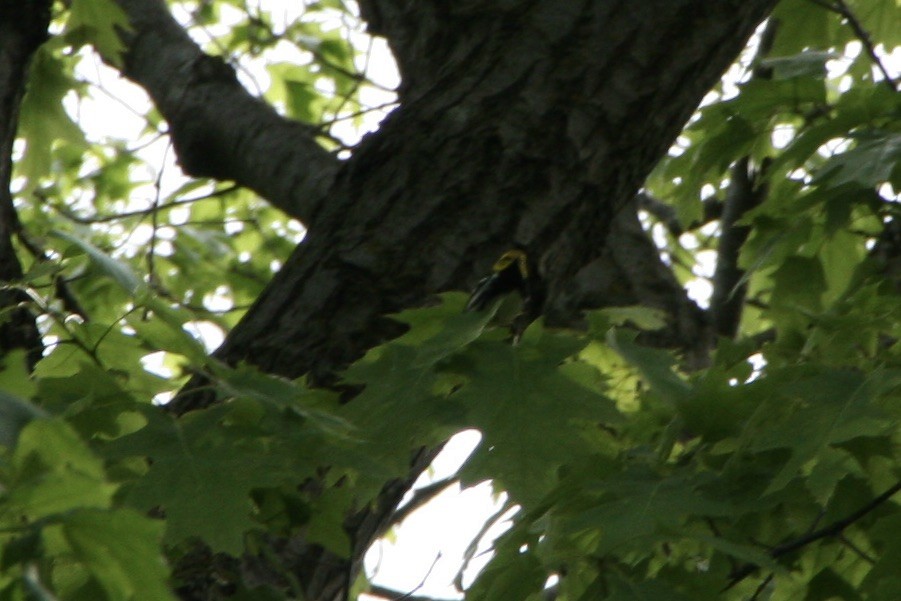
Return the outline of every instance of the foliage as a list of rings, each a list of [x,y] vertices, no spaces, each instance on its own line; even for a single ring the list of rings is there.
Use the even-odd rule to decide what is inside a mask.
[[[17,164],[17,210],[32,243],[19,249],[28,271],[19,285],[32,297],[49,350],[30,376],[22,353],[7,354],[0,373],[0,597],[12,599],[172,599],[170,566],[202,540],[214,552],[259,554],[266,535],[305,532],[308,539],[342,556],[352,548],[341,520],[373,499],[384,482],[405,474],[411,454],[470,428],[483,437],[457,476],[466,485],[490,480],[518,507],[510,528],[494,545],[495,556],[467,592],[467,599],[539,599],[550,582],[561,599],[898,599],[901,506],[890,497],[899,487],[901,400],[901,304],[891,266],[874,248],[885,227],[898,219],[895,193],[901,185],[901,112],[896,93],[876,78],[871,58],[839,16],[810,1],[784,0],[775,13],[782,25],[762,65],[771,75],[751,78],[749,59],[721,83],[646,184],[648,190],[677,210],[685,235],[666,235],[661,248],[685,283],[703,275],[705,251],[716,249],[717,231],[701,225],[704,200],[716,200],[729,185],[729,166],[746,156],[758,169],[767,198],[743,218],[751,233],[740,259],[750,294],[737,339],[720,341],[709,367],[688,373],[680,367],[679,357],[643,346],[644,334],[659,325],[658,315],[642,307],[594,312],[587,332],[556,331],[534,323],[516,344],[484,314],[462,313],[463,295],[446,294],[439,305],[394,316],[411,327],[405,335],[372,350],[343,374],[346,385],[362,390],[350,404],[330,392],[216,361],[191,331],[228,332],[302,235],[302,228],[246,191],[208,182],[170,182],[144,145],[160,145],[165,127],[148,107],[141,144],[91,136],[72,106],[91,106],[101,84],[83,80],[88,41],[115,64],[120,48],[111,33],[121,21],[112,2],[76,1],[56,19],[65,34],[48,41],[34,61],[19,130],[26,146]],[[266,98],[290,116],[321,125],[322,143],[338,152],[344,147],[335,124],[362,111],[366,77],[358,74],[354,46],[331,21],[353,18],[342,1],[309,3],[301,18],[279,25],[274,14],[226,1],[170,3],[187,15],[194,34],[232,18],[227,34],[207,38],[211,51],[233,57],[240,73],[267,72]],[[206,373],[223,403],[176,420],[157,408],[195,373]],[[858,0],[847,3],[874,41],[894,49],[901,28],[890,26],[895,0]],[[297,485],[319,475],[333,488],[317,496]],[[297,53],[289,60],[271,58],[286,43]],[[78,304],[56,294],[62,284]]]

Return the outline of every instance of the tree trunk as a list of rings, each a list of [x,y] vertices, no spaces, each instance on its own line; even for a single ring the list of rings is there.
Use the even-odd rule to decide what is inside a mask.
[[[50,1],[24,3],[13,0],[0,0],[0,286],[0,310],[7,314],[0,316],[0,352],[4,353],[16,349],[25,351],[29,368],[33,368],[42,355],[42,345],[34,314],[24,306],[30,299],[23,290],[4,287],[7,282],[21,280],[23,273],[13,242],[20,229],[10,188],[13,163],[13,146],[16,136],[20,104],[25,92],[27,68],[35,51],[46,38],[50,14]]]
[[[404,0],[360,0],[360,8],[372,31],[388,38],[401,70],[400,107],[360,144],[350,159],[340,164],[316,147],[301,126],[278,119],[268,107],[246,95],[223,64],[202,55],[172,23],[161,1],[119,0],[134,24],[125,74],[146,87],[170,123],[182,166],[189,174],[236,179],[305,221],[310,233],[216,354],[228,362],[248,361],[267,371],[290,377],[311,373],[315,382],[328,385],[337,371],[375,345],[400,333],[401,327],[383,315],[420,304],[437,291],[469,288],[503,250],[520,243],[536,258],[548,291],[545,313],[551,322],[570,323],[586,305],[641,303],[667,310],[672,323],[656,343],[686,350],[700,362],[711,340],[705,316],[686,296],[637,223],[634,198],[650,169],[668,148],[705,93],[737,55],[776,1],[627,0],[411,2]],[[293,570],[311,600],[340,600],[365,551],[431,454],[423,453],[403,482],[388,483],[376,508],[347,522],[356,545],[350,562],[340,561],[298,540],[289,542]],[[179,399],[179,412],[205,405],[211,399],[189,394]],[[227,94],[230,118],[224,124],[216,103]]]

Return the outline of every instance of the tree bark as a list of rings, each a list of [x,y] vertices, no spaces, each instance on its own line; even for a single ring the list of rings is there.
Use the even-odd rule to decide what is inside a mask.
[[[281,118],[273,108],[249,94],[238,82],[233,69],[220,58],[204,54],[173,18],[163,0],[117,0],[128,15],[132,30],[122,34],[128,48],[123,74],[142,86],[166,120],[180,166],[187,175],[233,181],[254,191],[288,214],[308,223],[315,215],[318,203],[325,198],[340,162],[314,141],[311,127]]]
[[[651,0],[639,3],[627,0],[411,2],[407,0],[360,0],[361,11],[372,31],[388,38],[401,70],[400,106],[341,164],[316,148],[305,127],[281,120],[270,109],[241,90],[223,64],[200,54],[172,24],[160,0],[118,0],[133,21],[125,73],[148,90],[169,122],[182,165],[188,173],[237,180],[304,220],[310,232],[216,354],[231,364],[246,360],[268,371],[290,377],[311,373],[315,382],[328,384],[337,371],[375,345],[400,333],[401,327],[383,315],[420,304],[437,291],[469,288],[503,250],[520,243],[536,258],[548,292],[545,312],[550,322],[571,323],[587,305],[644,303],[668,311],[672,324],[658,342],[702,359],[711,338],[705,316],[686,296],[638,225],[633,200],[649,170],[666,150],[703,96],[730,63],[777,0]],[[292,541],[292,567],[309,599],[340,600],[368,545],[431,455],[424,452],[403,482],[389,483],[375,508],[347,523],[356,542],[351,562],[328,558],[322,550]],[[210,402],[200,394],[180,398],[181,412]],[[210,105],[220,95],[228,95],[227,117]]]
[[[396,334],[397,328],[379,316],[416,304],[435,291],[468,288],[501,252],[516,242],[527,247],[538,261],[549,292],[547,310],[550,320],[569,321],[581,306],[581,295],[573,293],[574,275],[603,254],[613,218],[626,209],[648,171],[667,148],[703,95],[741,48],[770,3],[657,2],[584,2],[548,9],[545,3],[517,2],[505,10],[482,8],[478,2],[451,9],[434,5],[414,11],[388,30],[405,79],[400,106],[341,169],[319,215],[309,224],[310,234],[218,353],[230,362],[248,360],[268,370],[293,377],[308,371],[321,378],[377,343]]]
[[[24,291],[14,288],[7,288],[6,284],[20,280],[23,272],[13,241],[20,227],[10,188],[13,164],[13,145],[16,137],[19,109],[25,91],[28,66],[35,51],[46,38],[50,15],[50,1],[20,3],[14,0],[0,0],[0,287],[0,310],[9,310],[0,319],[0,350],[4,353],[14,349],[25,350],[29,369],[33,368],[42,355],[42,345],[34,314],[26,306],[30,299]]]

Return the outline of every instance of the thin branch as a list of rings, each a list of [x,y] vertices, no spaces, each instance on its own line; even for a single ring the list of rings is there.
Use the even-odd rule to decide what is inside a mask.
[[[424,596],[412,595],[408,593],[403,593],[383,586],[372,584],[366,594],[383,598],[392,601],[445,601],[445,600]]]
[[[56,211],[69,220],[79,224],[88,225],[100,223],[106,223],[133,217],[146,217],[155,211],[159,212],[217,197],[226,195],[239,189],[242,186],[233,185],[220,189],[201,196],[172,201],[168,203],[137,210],[127,211],[113,215],[106,215],[94,217],[83,217],[72,212],[66,207],[50,203],[42,191],[37,190],[32,194],[42,203]]]
[[[148,245],[147,260],[148,282],[152,288],[157,288],[158,284],[155,267],[156,249],[155,249],[158,237],[159,225],[159,211],[161,191],[162,186],[161,182],[165,169],[165,162],[171,143],[166,145],[161,161],[161,167],[154,182],[155,195],[150,209],[151,223],[151,235]]]
[[[756,601],[772,580],[775,574],[769,573],[763,580],[756,589],[749,601]]]
[[[70,313],[80,316],[85,321],[89,321],[89,316],[68,285],[68,281],[57,272],[51,276],[55,291],[55,295],[62,303],[63,308]],[[16,238],[27,252],[32,255],[36,262],[45,263],[50,261],[49,255],[38,243],[31,239],[27,232],[20,226],[16,232]]]
[[[869,34],[851,9],[844,0],[836,0],[832,3],[822,0],[808,0],[814,4],[837,14],[846,20],[857,38],[863,46],[869,57],[883,75],[885,83],[893,92],[897,91],[898,85],[876,52],[875,47]]]
[[[418,585],[408,593],[404,593],[396,591],[377,585],[371,585],[369,593],[394,601],[442,601],[440,600],[428,597],[416,596],[415,593],[423,587],[426,581],[433,571],[436,564],[441,558],[441,554],[439,551],[428,570]]]
[[[462,582],[464,573],[467,569],[472,559],[476,556],[476,552],[479,544],[491,528],[495,526],[515,505],[509,498],[493,515],[488,518],[473,538],[464,553],[463,562],[454,579],[454,586],[461,592],[465,591]]]
[[[847,21],[866,50],[870,58],[882,73],[886,83],[893,92],[897,90],[897,85],[894,79],[889,72],[880,58],[875,52],[875,48],[870,38],[869,33],[865,30],[856,16],[847,5],[844,0],[836,0],[836,6],[840,9],[840,13]]]
[[[342,115],[337,115],[331,119],[323,120],[314,126],[317,135],[325,135],[325,130],[336,123],[357,118],[377,111],[382,111],[390,107],[396,106],[400,103],[396,100],[392,100],[375,105],[367,107],[355,112]]]
[[[385,92],[397,93],[396,89],[383,85],[368,78],[365,74],[353,72],[333,63],[318,51],[314,50],[310,47],[302,44],[298,44],[303,50],[308,52],[324,67],[332,70],[346,77],[359,83],[364,83]]]
[[[712,281],[713,287],[709,310],[715,335],[731,338],[736,335],[742,316],[747,289],[745,271],[738,267],[740,251],[751,231],[751,227],[737,225],[742,217],[765,198],[767,191],[766,186],[760,184],[770,161],[765,157],[759,169],[752,169],[750,157],[745,155],[730,167],[730,179],[720,219],[720,236],[717,251],[717,263]],[[772,77],[772,73],[759,65],[771,51],[779,25],[778,21],[771,19],[767,23],[755,55],[751,61],[754,66],[751,70],[752,79],[765,80]]]
[[[639,192],[637,199],[639,208],[646,211],[662,223],[673,236],[677,237],[686,232],[694,230],[720,218],[722,214],[723,204],[721,200],[713,196],[706,198],[702,201],[703,214],[701,218],[683,227],[678,218],[676,210],[671,206],[645,192]]]
[[[106,367],[97,354],[97,345],[92,347],[88,345],[76,335],[75,331],[70,329],[66,321],[66,316],[61,315],[50,306],[44,302],[43,298],[30,288],[21,288],[10,285],[0,286],[0,290],[18,288],[27,294],[31,302],[39,309],[41,314],[45,314],[64,332],[70,337],[68,339],[60,340],[55,344],[59,346],[66,344],[70,344],[80,349],[99,367],[105,371]],[[97,344],[107,335],[106,331],[101,337]],[[48,349],[53,345],[48,345]]]
[[[401,523],[415,511],[420,508],[440,494],[450,486],[458,482],[458,478],[454,476],[437,481],[414,491],[411,500],[396,510],[385,526],[385,531]]]
[[[822,528],[813,531],[794,540],[786,542],[771,549],[769,555],[773,560],[798,550],[811,543],[826,538],[841,538],[844,530],[876,509],[896,494],[901,491],[901,480],[887,490],[853,513]],[[731,575],[729,584],[723,589],[726,590],[731,588],[759,569],[757,564],[749,563]]]
[[[844,533],[840,533],[837,538],[846,546],[867,563],[871,565],[875,564],[877,560],[861,549],[852,541],[846,537]]]
[[[744,281],[745,272],[738,267],[738,263],[740,251],[750,232],[750,227],[737,225],[739,221],[746,212],[759,204],[765,192],[756,185],[758,178],[750,167],[747,155],[735,163],[731,168],[729,185],[721,219],[721,231],[718,249],[717,263],[713,279],[714,288],[710,304],[710,308],[714,330],[719,335],[730,338],[735,335],[740,320],[745,299],[746,285]]]

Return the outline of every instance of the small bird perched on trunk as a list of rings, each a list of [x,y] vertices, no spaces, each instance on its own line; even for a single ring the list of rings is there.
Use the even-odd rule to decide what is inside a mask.
[[[543,286],[534,263],[523,247],[517,247],[503,253],[492,267],[492,273],[478,281],[464,310],[469,311],[482,311],[491,306],[493,302],[503,299],[495,314],[494,323],[510,326],[516,340],[526,327],[540,315],[544,299]]]

